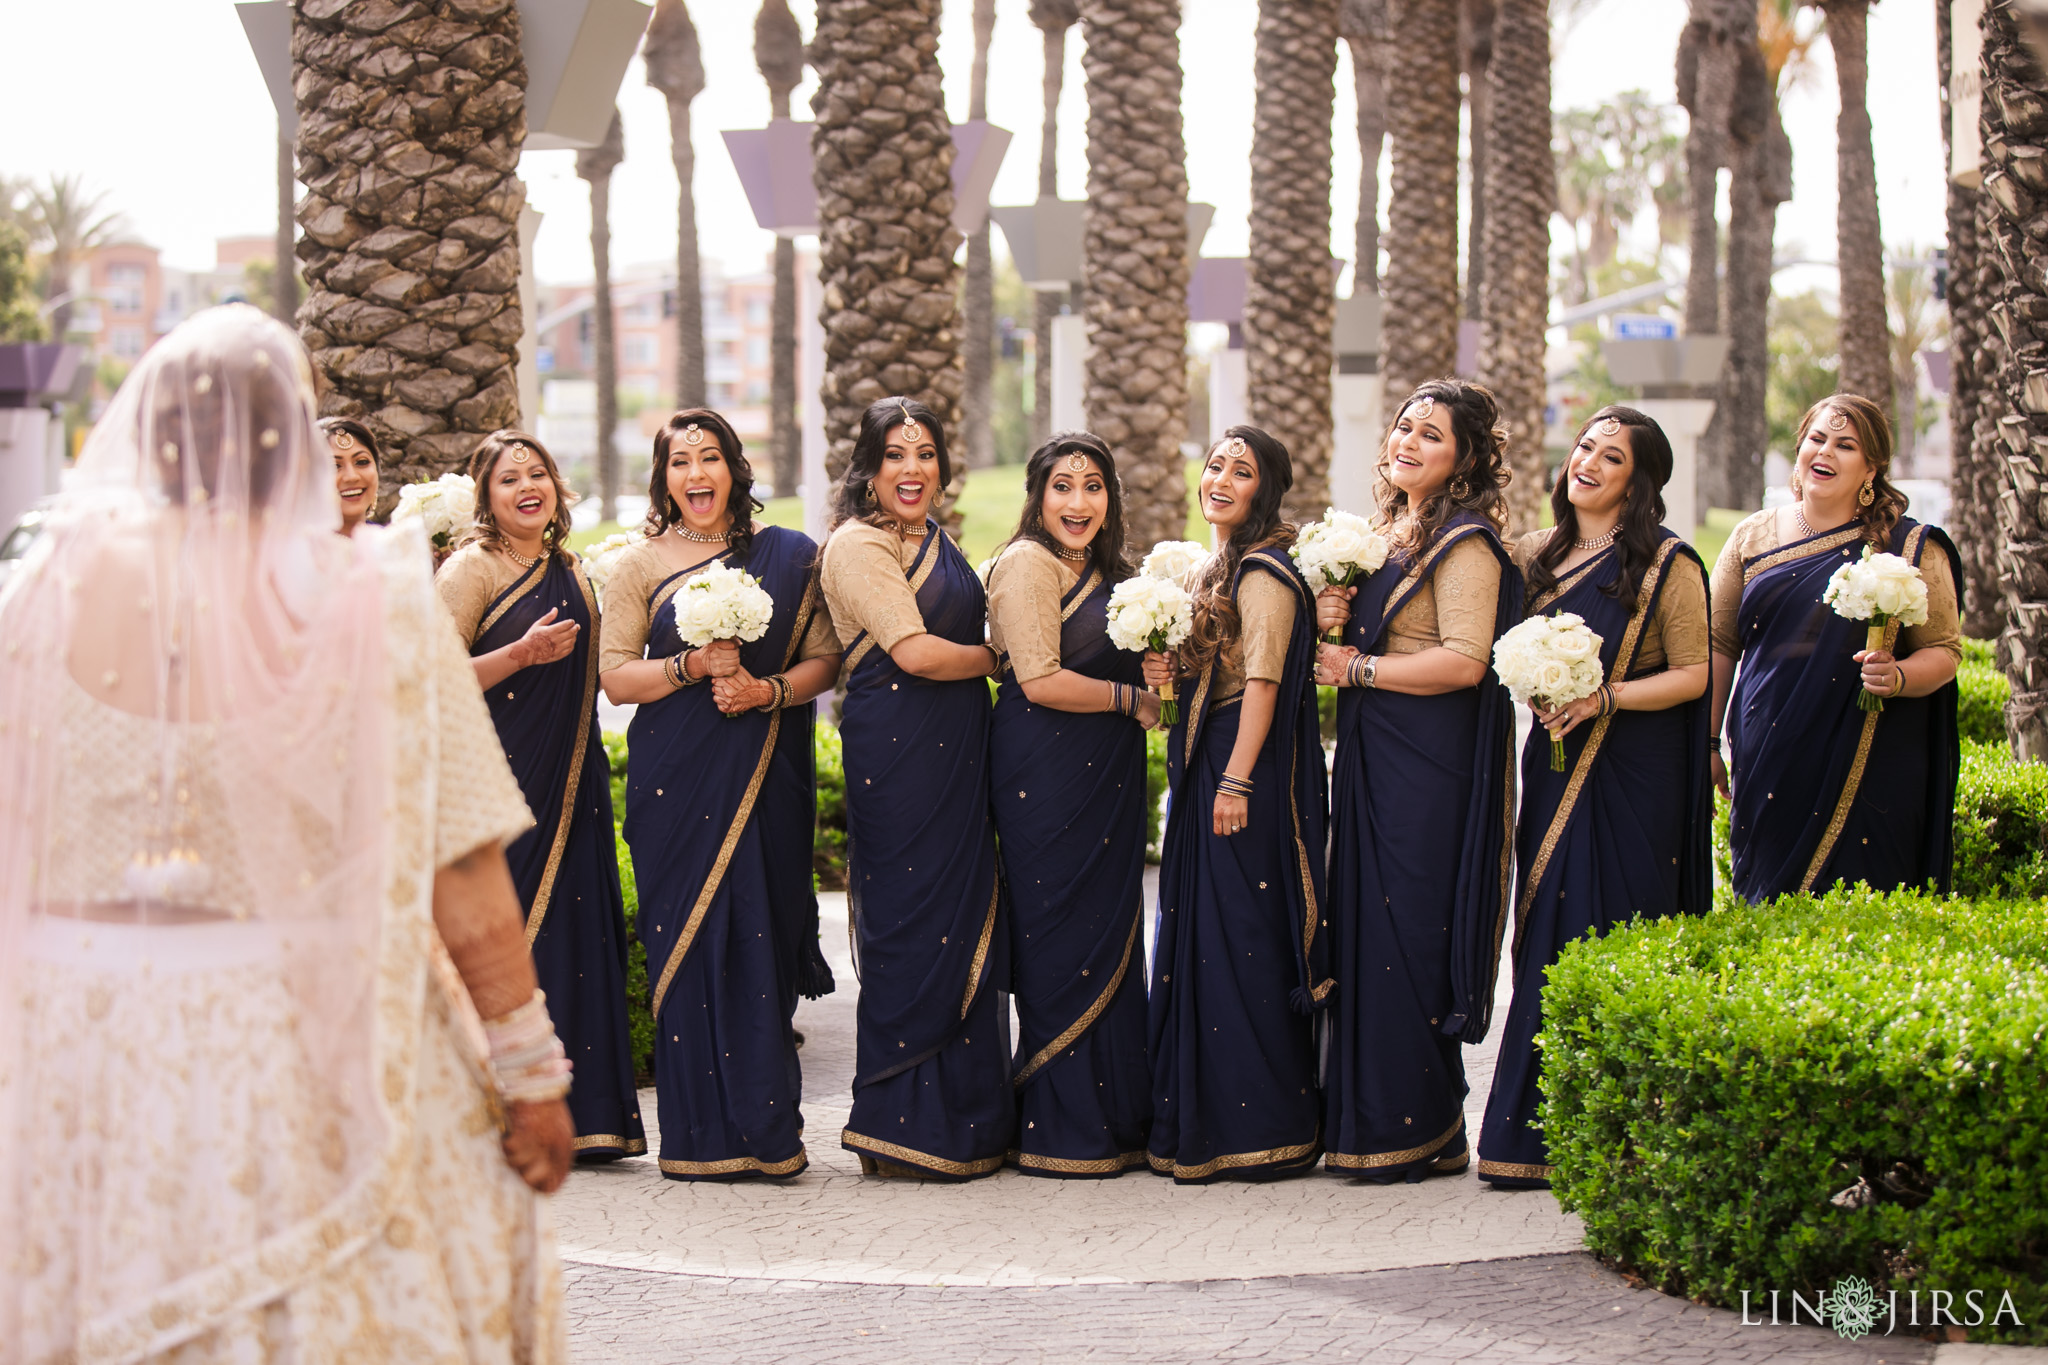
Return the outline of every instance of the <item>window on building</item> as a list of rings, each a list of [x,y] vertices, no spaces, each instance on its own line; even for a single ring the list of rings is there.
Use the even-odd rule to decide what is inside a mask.
[[[754,367],[760,367],[769,364],[769,338],[757,335],[747,338],[747,365]]]
[[[142,355],[145,349],[145,336],[141,327],[123,326],[112,329],[109,340],[109,347],[114,356],[125,361],[133,361]]]
[[[748,323],[753,326],[766,326],[769,320],[769,300],[757,296],[749,300],[746,313]]]
[[[658,362],[658,351],[656,337],[645,334],[633,334],[625,337],[622,350],[624,366],[636,369],[653,368]]]
[[[116,313],[132,315],[142,313],[144,305],[143,299],[147,271],[138,265],[113,265],[108,268],[106,294],[110,310]]]

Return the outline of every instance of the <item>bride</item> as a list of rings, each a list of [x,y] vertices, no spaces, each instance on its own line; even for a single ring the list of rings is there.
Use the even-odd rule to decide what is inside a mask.
[[[345,541],[305,357],[291,331],[244,305],[204,312],[148,352],[97,425],[40,542],[0,603],[0,1106],[0,1361],[143,1359],[555,1360],[565,1353],[560,1280],[545,1200],[568,1167],[567,1066],[537,991],[501,846],[530,823],[463,654],[435,599],[422,542],[374,527]]]

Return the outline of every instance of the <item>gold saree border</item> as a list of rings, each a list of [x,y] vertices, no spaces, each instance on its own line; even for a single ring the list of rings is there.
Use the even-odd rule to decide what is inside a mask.
[[[1495,1176],[1516,1179],[1539,1179],[1547,1181],[1552,1179],[1556,1168],[1551,1165],[1499,1162],[1481,1159],[1478,1163],[1476,1172],[1479,1177]]]
[[[573,1144],[574,1150],[581,1151],[602,1148],[618,1148],[630,1155],[644,1154],[647,1150],[645,1138],[630,1138],[616,1134],[594,1134],[575,1137]]]
[[[1800,893],[1810,893],[1838,841],[1860,789],[1881,711],[1864,712],[1855,756],[1827,828],[1817,846],[1799,886]],[[1906,552],[1902,557],[1916,566],[1924,546],[1926,526],[1916,526],[1902,547]],[[1882,647],[1888,652],[1894,647],[1901,629],[1900,623],[1895,618],[1886,624]]]
[[[1758,575],[1781,564],[1805,557],[1827,554],[1861,539],[1864,528],[1860,522],[1854,522],[1819,537],[1767,552],[1744,566],[1744,582],[1745,587]]]
[[[547,862],[526,920],[525,933],[527,945],[531,948],[544,922],[574,819],[575,803],[587,757],[587,748],[599,674],[598,638],[601,625],[598,602],[579,559],[570,564],[571,572],[585,602],[591,623],[591,634],[588,641],[586,671],[572,756],[565,782],[558,821]]]
[[[1201,1180],[1221,1170],[1285,1165],[1291,1163],[1311,1162],[1321,1145],[1321,1134],[1319,1130],[1316,1137],[1306,1143],[1251,1152],[1220,1155],[1196,1166],[1184,1166],[1174,1159],[1160,1156],[1148,1150],[1145,1155],[1149,1167],[1155,1172],[1182,1180]]]
[[[1597,718],[1537,852],[1525,874],[1523,889],[1516,906],[1514,956],[1519,963],[1522,932],[1535,896],[1608,733],[1614,716]],[[1657,558],[1641,582],[1636,605],[1607,678],[1610,685],[1622,681],[1635,657],[1653,601],[1681,542],[1675,538],[1665,540]]]
[[[1134,915],[1121,958],[1108,984],[1083,1014],[1036,1054],[1013,1078],[1013,1087],[1022,1087],[1028,1079],[1045,1066],[1056,1054],[1072,1044],[1094,1024],[1106,1009],[1125,979],[1143,915],[1142,901],[1138,913]]]
[[[1537,614],[1575,587],[1603,560],[1613,553],[1612,549],[1606,549],[1599,552],[1558,578],[1548,590],[1526,604],[1524,616]]]
[[[1049,1157],[1013,1149],[1009,1154],[1009,1161],[1024,1170],[1045,1170],[1061,1174],[1084,1175],[1102,1175],[1115,1174],[1147,1164],[1148,1154],[1143,1151],[1125,1152],[1112,1157],[1099,1159],[1074,1159]]]
[[[710,1162],[698,1162],[676,1159],[659,1159],[658,1166],[663,1173],[691,1176],[713,1176],[752,1173],[778,1178],[795,1176],[808,1166],[808,1152],[800,1145],[795,1156],[769,1163],[753,1157],[739,1157]]]
[[[499,596],[499,605],[488,613],[478,627],[475,635],[469,643],[473,645],[475,639],[480,638],[506,614],[516,602],[527,580],[543,570],[549,562],[549,556],[543,555],[525,568],[521,573]]]
[[[970,1012],[979,990],[983,970],[991,943],[999,906],[1002,881],[1000,874],[992,877],[992,889],[984,924],[971,962],[967,985],[960,1010],[960,1018],[964,1021]]]
[[[698,932],[711,902],[722,882],[738,843],[751,816],[775,749],[783,711],[778,709],[770,712],[769,728],[753,772],[712,867],[685,924],[667,958],[652,996],[651,1015],[658,1021],[667,991]],[[808,630],[818,588],[818,566],[814,563],[806,582],[781,668],[786,672]]]
[[[1325,1157],[1326,1166],[1332,1169],[1351,1170],[1366,1170],[1406,1164],[1439,1152],[1462,1132],[1465,1122],[1462,1111],[1451,1126],[1435,1139],[1407,1149],[1373,1154],[1354,1154],[1331,1151]]]
[[[972,1176],[986,1174],[999,1168],[1006,1159],[1007,1152],[969,1162],[959,1162],[922,1152],[912,1148],[859,1134],[850,1128],[843,1128],[841,1136],[842,1146],[871,1156],[904,1164],[922,1167],[942,1174],[956,1176]]]

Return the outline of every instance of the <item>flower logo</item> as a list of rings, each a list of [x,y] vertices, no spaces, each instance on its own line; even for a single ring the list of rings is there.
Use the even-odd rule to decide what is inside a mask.
[[[1840,1337],[1856,1341],[1867,1334],[1878,1322],[1880,1301],[1872,1285],[1859,1276],[1847,1276],[1838,1279],[1826,1297],[1825,1313]]]

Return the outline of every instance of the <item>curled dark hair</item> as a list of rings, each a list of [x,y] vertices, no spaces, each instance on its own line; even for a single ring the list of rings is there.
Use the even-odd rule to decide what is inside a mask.
[[[1205,459],[1205,465],[1233,442],[1241,441],[1253,456],[1260,475],[1247,516],[1211,558],[1194,586],[1190,630],[1179,650],[1185,669],[1198,673],[1220,654],[1231,660],[1241,649],[1241,622],[1230,590],[1245,556],[1262,548],[1292,546],[1298,528],[1282,516],[1282,502],[1292,483],[1291,456],[1283,443],[1264,430],[1247,424],[1229,427]]]
[[[1630,406],[1609,405],[1591,415],[1575,435],[1567,461],[1553,485],[1551,500],[1555,530],[1529,565],[1527,587],[1530,600],[1556,585],[1558,567],[1580,540],[1576,509],[1569,499],[1570,461],[1595,426],[1612,420],[1627,432],[1632,464],[1631,481],[1616,529],[1620,574],[1602,590],[1628,605],[1632,614],[1643,578],[1659,552],[1666,509],[1661,491],[1672,475],[1675,460],[1667,437],[1655,420]]]
[[[1010,542],[1030,540],[1056,553],[1062,548],[1043,522],[1043,506],[1046,490],[1054,474],[1062,469],[1070,455],[1079,454],[1092,460],[1104,479],[1108,502],[1104,519],[1089,547],[1089,567],[1099,571],[1111,585],[1130,577],[1136,572],[1126,540],[1121,483],[1110,448],[1101,438],[1087,432],[1062,432],[1049,439],[1027,460],[1024,507]]]
[[[1793,444],[1793,464],[1797,470],[1799,453],[1810,431],[1828,410],[1839,411],[1855,429],[1862,457],[1872,470],[1873,501],[1866,507],[1859,502],[1854,516],[1864,527],[1863,540],[1877,552],[1889,552],[1894,529],[1910,504],[1906,495],[1891,484],[1889,477],[1894,450],[1894,439],[1890,420],[1880,405],[1860,395],[1837,393],[1811,406],[1800,420]],[[1796,472],[1793,478],[1794,496],[1804,500]]]
[[[914,398],[891,396],[871,404],[862,415],[860,428],[846,469],[833,493],[831,524],[832,528],[857,517],[888,530],[897,522],[878,506],[868,491],[868,483],[880,472],[889,432],[907,421],[914,421],[932,438],[939,464],[941,492],[952,483],[952,472],[945,430],[937,415],[925,404]],[[935,495],[932,506],[936,512],[938,499]]]
[[[754,514],[764,509],[753,493],[754,475],[741,441],[727,419],[713,410],[701,407],[676,410],[653,439],[648,511],[642,533],[651,540],[682,521],[681,510],[668,488],[668,464],[674,441],[693,425],[714,437],[730,470],[731,484],[725,510],[731,520],[727,544],[734,558],[744,562],[751,550]]]
[[[1389,427],[1375,466],[1375,497],[1381,523],[1388,528],[1392,550],[1413,557],[1425,550],[1452,515],[1466,510],[1484,516],[1498,532],[1506,529],[1507,509],[1503,490],[1512,476],[1507,464],[1507,427],[1500,415],[1494,395],[1486,387],[1453,377],[1425,382],[1401,402]],[[1391,448],[1402,418],[1412,405],[1427,397],[1450,412],[1457,461],[1443,487],[1425,499],[1420,507],[1411,510],[1407,493],[1393,485],[1387,474]]]
[[[538,457],[549,476],[556,494],[557,504],[553,517],[543,532],[544,552],[551,554],[565,549],[571,530],[570,507],[577,498],[567,485],[554,458],[537,439],[517,429],[501,429],[485,437],[472,454],[467,472],[475,485],[474,535],[469,542],[506,550],[510,547],[491,510],[489,480],[499,457],[516,448],[524,447]]]

